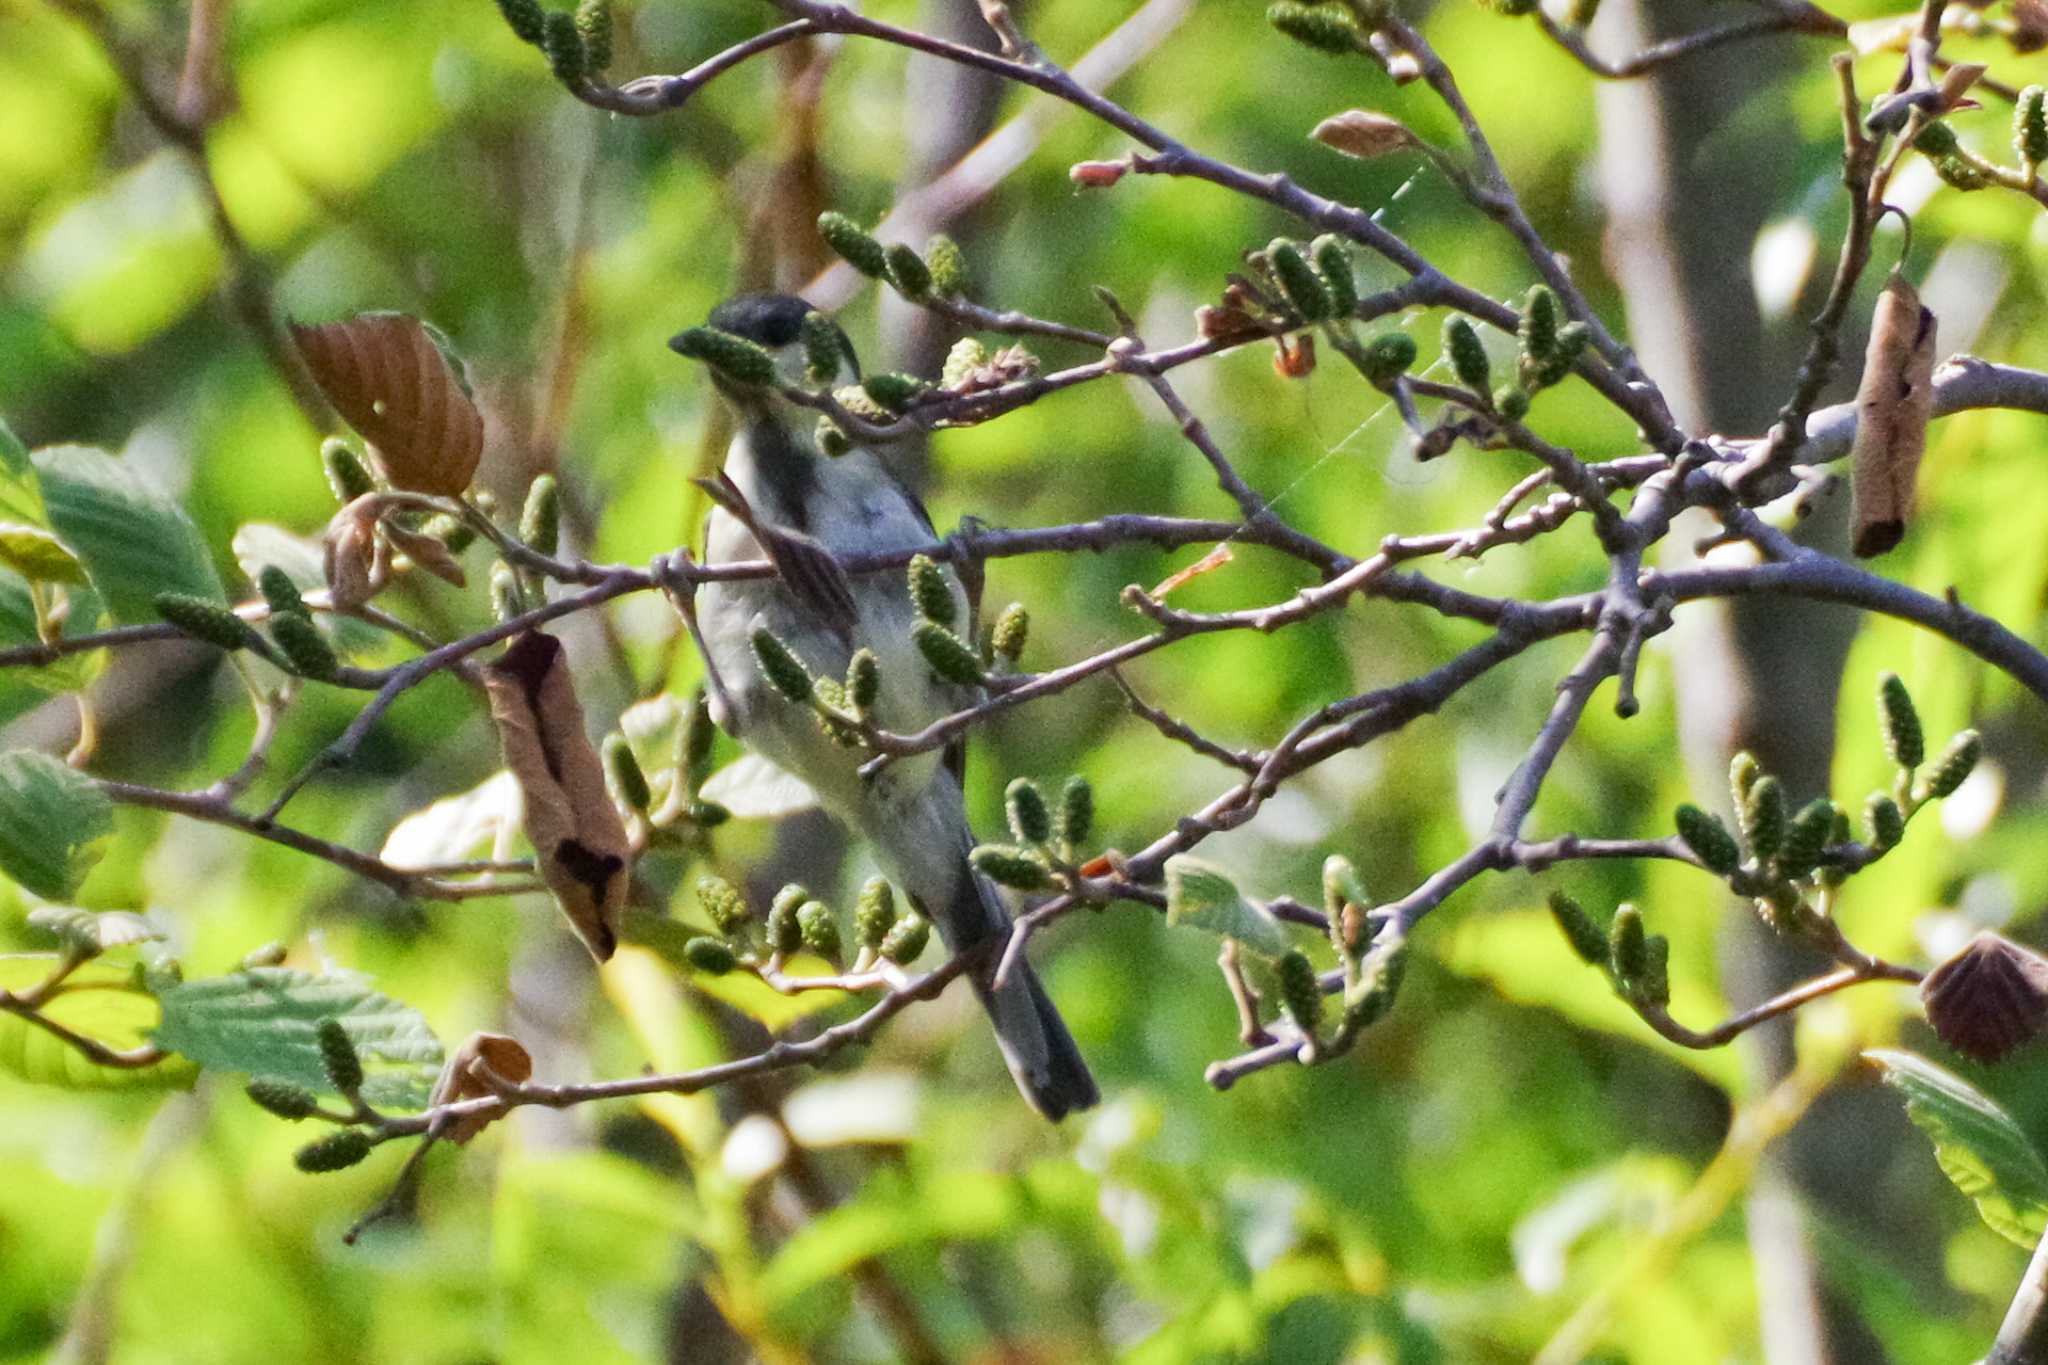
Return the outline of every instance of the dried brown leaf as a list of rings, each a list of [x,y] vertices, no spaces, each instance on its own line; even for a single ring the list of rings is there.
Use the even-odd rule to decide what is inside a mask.
[[[1310,133],[1311,138],[1345,155],[1360,159],[1368,159],[1419,145],[1418,138],[1399,121],[1384,115],[1364,110],[1351,110],[1322,120]]]
[[[2048,959],[1986,929],[1968,947],[1928,973],[1920,988],[1927,1020],[1941,1038],[1958,1051],[1981,1061],[1994,1062],[2039,1035],[2048,1023]]]
[[[384,585],[388,577],[387,553],[375,533],[382,498],[378,493],[363,495],[343,507],[331,518],[323,537],[324,572],[333,609],[344,612],[369,601]]]
[[[446,357],[418,319],[398,313],[372,313],[318,326],[294,324],[290,331],[319,387],[336,409],[369,442],[372,459],[392,486],[416,492],[455,497],[469,486],[482,452],[483,418]]]
[[[1229,544],[1219,544],[1201,559],[1169,576],[1153,589],[1150,595],[1156,599],[1162,599],[1188,582],[1224,567],[1233,561],[1234,556]]]
[[[1903,276],[1895,272],[1887,281],[1876,305],[1862,379],[1857,396],[1858,424],[1852,455],[1854,486],[1854,552],[1863,558],[1883,553],[1897,545],[1913,512],[1915,488],[1931,413],[1936,320]]]
[[[394,549],[408,557],[414,565],[459,588],[466,586],[466,575],[459,561],[444,542],[434,536],[400,525],[395,520],[385,519],[383,530]]]
[[[533,1073],[533,1062],[526,1048],[515,1039],[505,1035],[480,1032],[471,1035],[447,1060],[431,1094],[430,1105],[435,1107],[496,1093],[492,1081],[475,1072],[479,1062],[495,1079],[516,1084],[528,1081]],[[442,1137],[459,1145],[465,1144],[500,1114],[472,1114],[454,1120],[441,1131]]]
[[[609,795],[602,760],[587,735],[560,641],[537,632],[526,632],[483,675],[506,763],[524,796],[524,828],[535,849],[541,874],[569,922],[598,961],[608,960],[616,946],[615,929],[627,890],[630,847],[625,826]]]

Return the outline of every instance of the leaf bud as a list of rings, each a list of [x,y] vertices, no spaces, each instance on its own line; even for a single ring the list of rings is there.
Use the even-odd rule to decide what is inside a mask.
[[[588,71],[588,52],[574,16],[565,12],[554,11],[546,13],[540,45],[557,80],[568,86],[574,86],[584,79]]]
[[[344,1096],[353,1096],[361,1087],[364,1077],[360,1056],[339,1019],[330,1016],[321,1020],[316,1030],[316,1041],[323,1068],[333,1087]]]
[[[717,733],[716,726],[710,713],[709,698],[705,689],[700,687],[694,692],[688,705],[687,715],[679,733],[677,754],[679,765],[687,775],[690,789],[696,789],[707,775]]]
[[[327,1173],[346,1169],[360,1163],[368,1156],[373,1145],[367,1133],[355,1127],[337,1131],[304,1146],[295,1154],[294,1161],[299,1170],[308,1173]]]
[[[931,286],[934,292],[942,296],[957,296],[965,293],[967,282],[967,268],[963,253],[956,241],[943,234],[935,234],[926,242],[925,261],[931,276]]]
[[[322,443],[321,454],[323,469],[330,487],[341,504],[346,505],[365,495],[376,491],[376,485],[368,470],[343,439],[331,437]]]
[[[1607,936],[1589,914],[1569,894],[1553,890],[1548,899],[1549,908],[1561,931],[1575,953],[1590,965],[1605,966],[1610,962],[1610,950]]]
[[[991,633],[991,645],[995,655],[1013,664],[1019,659],[1027,642],[1030,622],[1028,611],[1021,603],[1013,602],[1000,613]]]
[[[776,379],[775,361],[768,351],[752,341],[712,327],[700,326],[687,329],[670,339],[670,348],[683,356],[701,361],[732,381],[749,385],[768,385]]]
[[[860,228],[853,219],[842,213],[828,211],[820,215],[817,221],[819,232],[829,247],[862,274],[875,278],[884,278],[888,272],[888,264],[884,250],[879,242]]]
[[[633,810],[644,812],[652,805],[652,793],[646,776],[624,735],[615,733],[607,736],[603,744],[602,755],[614,792]]]
[[[797,910],[795,916],[802,944],[810,952],[832,961],[837,961],[841,952],[841,937],[836,917],[830,907],[818,900],[807,900]]]
[[[953,595],[951,579],[933,559],[923,553],[912,556],[907,567],[907,578],[914,607],[921,618],[945,626],[951,626],[957,618],[957,602]]]
[[[971,861],[976,870],[998,884],[1022,891],[1040,890],[1051,884],[1050,873],[1044,863],[1029,850],[1007,845],[980,845],[972,851]]]
[[[1266,9],[1267,22],[1277,31],[1303,45],[1335,55],[1346,55],[1360,50],[1363,36],[1352,17],[1337,6],[1300,3],[1295,0],[1277,0]]]
[[[1756,781],[1762,774],[1762,767],[1751,753],[1741,750],[1733,756],[1730,763],[1729,779],[1732,804],[1738,812],[1745,806],[1750,791]]]
[[[1317,974],[1309,958],[1300,949],[1290,949],[1275,962],[1281,1006],[1305,1038],[1314,1039],[1322,1022],[1324,1001]]]
[[[290,614],[310,618],[310,614],[295,583],[288,573],[276,565],[266,565],[259,571],[257,585],[268,605],[273,616]]]
[[[1916,793],[1922,800],[1945,798],[1959,789],[1975,768],[1982,754],[1982,738],[1976,730],[1966,730],[1956,734],[1937,757],[1923,778]]]
[[[1736,870],[1740,862],[1740,850],[1733,836],[1718,817],[1690,804],[1681,804],[1675,811],[1676,828],[1685,844],[1709,871],[1725,876]]]
[[[696,890],[700,906],[707,917],[720,934],[731,936],[750,918],[751,911],[742,893],[725,878],[707,874],[698,881]]]
[[[1462,315],[1453,315],[1445,320],[1442,336],[1443,348],[1460,383],[1482,395],[1491,394],[1490,360],[1473,324]]]
[[[490,592],[493,614],[497,621],[501,623],[512,620],[525,612],[524,595],[516,572],[503,560],[493,562],[490,577]]]
[[[286,613],[273,616],[269,624],[272,637],[295,672],[317,681],[332,678],[339,668],[339,662],[327,640],[307,614]]]
[[[531,44],[538,45],[542,43],[545,31],[545,15],[536,0],[497,0],[498,7],[508,26],[517,37]]]
[[[765,627],[757,627],[751,638],[756,661],[762,675],[785,699],[800,705],[808,705],[813,693],[813,681],[808,671],[787,646]]]
[[[1832,801],[1825,798],[1816,798],[1801,809],[1789,823],[1784,841],[1776,860],[1778,872],[1787,878],[1798,879],[1810,874],[1819,864],[1829,836],[1833,832],[1837,810]]]
[[[1633,982],[1633,993],[1636,999],[1647,1005],[1660,1008],[1668,1005],[1670,997],[1669,974],[1669,940],[1665,935],[1648,935],[1645,941],[1643,971]]]
[[[187,594],[166,592],[156,595],[154,605],[159,616],[188,636],[230,651],[261,647],[261,641],[255,630],[232,611],[216,602]]]
[[[247,1084],[246,1091],[249,1099],[261,1108],[282,1119],[296,1122],[310,1116],[317,1107],[316,1097],[305,1088],[273,1077],[256,1077]]]
[[[1641,914],[1634,905],[1625,903],[1618,907],[1609,928],[1608,945],[1610,962],[1617,978],[1626,986],[1641,979],[1647,967],[1647,939]]]
[[[881,945],[880,952],[885,959],[898,965],[907,965],[921,955],[929,940],[931,927],[929,922],[922,914],[910,913],[898,920],[888,932]]]
[[[866,376],[861,382],[860,387],[866,396],[888,413],[900,413],[906,410],[928,386],[924,381],[913,376],[891,372],[882,372]]]
[[[1328,318],[1332,310],[1332,299],[1322,279],[1308,262],[1297,244],[1281,237],[1269,244],[1266,254],[1272,266],[1274,276],[1288,302],[1304,321],[1313,322]]]
[[[898,920],[893,890],[885,878],[873,877],[863,885],[854,909],[854,929],[856,942],[863,948],[880,951]]]
[[[849,662],[844,692],[854,712],[863,715],[873,708],[879,696],[880,679],[878,659],[873,650],[863,647],[855,652]]]
[[[683,955],[692,968],[704,974],[715,976],[727,974],[737,966],[737,957],[732,946],[723,939],[704,935],[688,938],[683,947]]]
[[[522,512],[520,526],[520,539],[529,547],[541,555],[553,557],[559,548],[560,500],[558,480],[552,473],[543,473],[534,479],[529,488]]]
[[[1784,791],[1777,778],[1766,774],[1755,781],[1740,812],[1742,832],[1752,854],[1760,864],[1767,863],[1779,850],[1783,842],[1786,820]]]
[[[1090,838],[1094,817],[1094,799],[1091,785],[1085,777],[1077,774],[1069,777],[1063,788],[1055,828],[1056,835],[1065,844],[1076,847],[1085,845]]]
[[[1555,351],[1560,323],[1560,307],[1556,294],[1545,285],[1537,284],[1528,291],[1518,331],[1524,356],[1536,362],[1548,361]]]
[[[1897,674],[1888,672],[1880,676],[1878,697],[1881,727],[1887,753],[1901,769],[1912,770],[1925,760],[1924,739],[1918,715],[1905,684]]]
[[[1335,318],[1347,318],[1353,315],[1360,303],[1355,275],[1345,243],[1334,234],[1325,234],[1315,239],[1311,246],[1314,262],[1328,293],[1332,314]]]
[[[914,642],[935,674],[947,681],[966,686],[980,685],[985,679],[984,670],[974,651],[952,631],[934,621],[922,619],[913,630]]]
[[[1953,129],[1945,122],[1935,121],[1925,125],[1916,136],[1913,144],[1915,149],[1931,157],[1942,156],[1954,152],[1958,145],[1958,139]]]
[[[960,389],[969,382],[970,378],[987,366],[989,358],[985,346],[974,336],[962,336],[950,348],[941,372],[941,387],[951,390]]]
[[[799,950],[803,942],[803,933],[798,918],[798,910],[810,900],[808,891],[799,884],[791,883],[783,887],[775,896],[767,915],[764,927],[764,936],[769,948],[776,953],[789,954]]]
[[[584,43],[588,68],[592,72],[602,71],[611,64],[613,32],[613,24],[610,0],[581,0],[574,15],[577,30]]]
[[[1413,337],[1404,332],[1394,331],[1381,334],[1367,343],[1364,349],[1365,375],[1370,382],[1379,387],[1389,386],[1413,365],[1417,356],[1417,347]]]
[[[930,269],[914,248],[902,243],[893,243],[886,247],[884,253],[889,281],[903,297],[914,300],[925,298],[932,290],[932,278]]]
[[[820,451],[827,456],[835,459],[845,455],[853,448],[852,440],[844,428],[829,415],[820,415],[814,430],[814,441]]]
[[[2036,167],[2048,162],[2048,93],[2041,85],[2030,85],[2022,91],[2016,103],[2013,127],[2013,141],[2016,152],[2024,167]]]
[[[1013,834],[1022,844],[1040,845],[1047,843],[1053,837],[1053,823],[1050,811],[1038,786],[1028,778],[1020,777],[1010,783],[1004,796],[1008,823]]]

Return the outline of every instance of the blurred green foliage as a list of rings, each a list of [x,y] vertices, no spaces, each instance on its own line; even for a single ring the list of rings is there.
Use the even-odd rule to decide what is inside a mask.
[[[898,1360],[922,1332],[945,1358],[1046,1360],[1424,1362],[1525,1360],[1603,1286],[1616,1286],[1597,1358],[1685,1365],[1759,1359],[1755,1277],[1735,1186],[1698,1183],[1759,1087],[1738,1052],[1684,1053],[1655,1039],[1556,935],[1541,899],[1556,884],[1602,910],[1629,898],[1672,944],[1673,1013],[1702,1027],[1732,1009],[1716,952],[1735,907],[1688,867],[1612,862],[1475,882],[1424,924],[1399,1008],[1338,1066],[1265,1072],[1217,1095],[1200,1078],[1239,1045],[1210,940],[1135,906],[1066,921],[1036,946],[1108,1102],[1055,1132],[1017,1103],[963,992],[909,1013],[860,1055],[708,1094],[523,1114],[429,1160],[418,1217],[338,1240],[396,1174],[389,1148],[344,1174],[304,1177],[289,1158],[305,1137],[209,1076],[190,1092],[73,1092],[0,1076],[0,1362],[702,1360]],[[667,117],[616,119],[571,101],[485,0],[272,0],[231,12],[225,106],[204,137],[204,167],[282,315],[308,320],[394,307],[437,322],[468,357],[493,423],[480,485],[515,508],[536,472],[560,473],[567,535],[589,558],[640,562],[695,538],[711,391],[663,342],[733,289],[755,193],[796,141],[778,105],[779,57],[749,63]],[[247,569],[330,517],[319,437],[224,298],[234,270],[195,167],[151,129],[93,36],[51,5],[6,0],[0,28],[0,407],[29,446],[96,443],[189,512],[203,561],[161,565],[166,582],[249,597]],[[703,1065],[764,1046],[761,1029],[848,1004],[694,982],[634,948],[596,977],[543,897],[415,906],[317,860],[213,826],[123,807],[76,902],[150,912],[189,973],[217,977],[272,939],[305,971],[340,965],[421,1013],[444,1044],[489,1027],[519,1035],[547,1081]],[[1921,961],[1990,922],[2030,927],[2048,893],[2048,723],[2034,699],[1943,639],[1873,619],[1851,651],[1836,773],[1845,804],[1889,777],[1867,691],[1884,669],[1907,677],[1932,735],[1982,728],[1988,776],[1846,896],[1841,920],[1868,951]],[[1819,1006],[1799,1036],[1822,1105],[1864,1103],[1874,1129],[1806,1199],[1827,1287],[1890,1360],[1947,1363],[1982,1350],[2025,1261],[1955,1197],[1855,1049],[1903,1040],[1943,1058],[1900,989],[1876,985]],[[1458,130],[1427,92],[1293,46],[1265,28],[1257,5],[1197,4],[1114,93],[1199,148],[1371,209],[1453,276],[1502,299],[1530,285],[1526,263],[1415,155],[1346,161],[1304,138],[1328,114],[1364,103],[1449,146]],[[1100,327],[1090,284],[1112,286],[1156,344],[1181,337],[1245,250],[1302,226],[1202,184],[1148,177],[1076,192],[1065,167],[1128,150],[1113,132],[1068,112],[963,226],[976,298]],[[1307,776],[1250,825],[1202,846],[1250,895],[1314,900],[1325,853],[1348,854],[1374,896],[1395,898],[1470,844],[1577,647],[1559,641],[1479,680],[1438,714]],[[1494,454],[1415,463],[1388,400],[1332,366],[1288,382],[1251,347],[1184,373],[1183,390],[1245,474],[1294,525],[1360,555],[1386,534],[1475,525],[1523,469]],[[932,444],[934,518],[1048,526],[1118,511],[1230,516],[1209,472],[1140,389],[1090,385]],[[1140,693],[1227,745],[1259,748],[1314,706],[1424,671],[1479,638],[1478,627],[1374,601],[1281,632],[1201,635],[1128,670]],[[1537,222],[1611,320],[1625,315],[1601,262],[1592,83],[1530,24],[1447,3],[1426,17]],[[2048,631],[2040,418],[1973,412],[1935,429],[1920,521],[1886,572],[1969,601],[2036,642]],[[968,771],[977,829],[996,837],[1013,777],[1091,779],[1099,846],[1141,848],[1228,774],[1157,735],[1099,681],[981,730]],[[15,745],[60,745],[69,703],[45,699],[104,668],[99,775],[198,789],[239,763],[253,726],[232,670],[170,650],[0,680]],[[479,705],[445,675],[401,699],[355,760],[294,800],[296,824],[372,851],[401,816],[490,777],[498,752]],[[1629,722],[1596,703],[1536,808],[1535,830],[1656,837],[1695,790],[1678,758],[1671,658],[1653,645]],[[2013,364],[2048,366],[2048,219],[2017,195],[1935,192],[1918,214],[1910,268],[1934,270],[1966,249],[1995,282],[1973,349]],[[826,80],[817,151],[828,203],[868,223],[888,207],[926,107],[906,103],[901,51],[846,42]],[[987,600],[1030,607],[1029,669],[1075,658],[1140,628],[1116,598],[1200,556],[1134,548],[992,563]],[[1781,37],[1805,66],[1726,133],[1727,157],[1834,247],[1838,125],[1822,41]],[[566,629],[593,719],[699,680],[665,606],[635,598],[612,613],[618,667],[594,629]],[[768,22],[744,0],[647,0],[619,6],[615,74],[681,70]],[[735,877],[771,858],[847,904],[870,867],[809,824],[736,821],[712,835],[708,864]],[[1433,573],[1474,592],[1544,597],[1598,586],[1605,563],[1582,527]],[[1529,425],[1591,459],[1634,451],[1630,426],[1571,382],[1538,396]],[[1298,564],[1245,548],[1174,598],[1201,611],[1274,601],[1303,582]],[[155,89],[169,91],[184,41],[183,8],[136,1],[107,9]],[[362,697],[311,686],[271,756],[272,774],[295,772],[346,724]],[[1032,36],[1064,61],[1087,49],[1132,7],[1045,0],[1028,8]],[[408,583],[390,605],[437,636],[488,623],[486,595]],[[2048,1136],[2048,1075],[2026,1055],[1998,1070],[1954,1066]],[[897,363],[870,287],[839,315],[874,368]],[[12,885],[0,889],[0,950],[48,952]],[[697,870],[672,857],[649,872],[687,918]],[[1956,120],[1968,144],[2001,156],[2004,111]],[[28,639],[27,585],[3,576],[0,623]],[[341,638],[367,664],[400,657],[380,636]],[[1399,318],[1434,362],[1438,316]],[[1362,290],[1396,277],[1360,253]],[[1041,103],[1008,91],[999,118]]]

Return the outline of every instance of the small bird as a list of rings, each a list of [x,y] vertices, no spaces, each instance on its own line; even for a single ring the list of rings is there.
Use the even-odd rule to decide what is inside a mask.
[[[896,760],[871,778],[858,773],[866,753],[834,743],[808,709],[789,701],[762,675],[752,640],[765,627],[817,676],[844,677],[852,654],[864,646],[879,658],[881,689],[873,711],[878,725],[897,732],[914,731],[973,702],[974,690],[937,678],[912,640],[918,618],[901,570],[849,577],[837,557],[930,547],[936,536],[926,509],[873,451],[858,447],[830,457],[816,445],[814,415],[768,386],[739,383],[713,367],[714,384],[735,415],[735,426],[708,526],[705,559],[710,564],[767,558],[777,565],[778,577],[702,585],[697,605],[715,719],[728,732],[812,786],[825,810],[870,840],[882,870],[937,927],[947,946],[957,953],[1005,932],[1011,921],[994,888],[967,861],[975,841],[965,814],[961,784],[964,746]],[[1028,964],[1020,964],[996,987],[993,953],[971,977],[1023,1097],[1051,1121],[1097,1103],[1098,1089],[1067,1027]],[[804,323],[813,309],[801,297],[745,293],[717,307],[707,319],[711,328],[757,343],[775,358],[777,379],[796,386],[805,383]],[[844,333],[833,327],[842,364],[832,386],[858,379],[858,361]],[[948,570],[960,620],[965,618],[965,592]],[[670,346],[688,355],[684,332]]]

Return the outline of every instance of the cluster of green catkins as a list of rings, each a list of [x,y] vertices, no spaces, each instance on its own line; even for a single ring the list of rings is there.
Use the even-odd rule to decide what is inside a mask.
[[[1929,763],[1919,717],[1902,679],[1888,672],[1880,677],[1877,706],[1885,750],[1896,770],[1891,789],[1872,792],[1864,804],[1864,844],[1855,844],[1848,815],[1832,800],[1819,796],[1792,813],[1783,785],[1746,752],[1735,755],[1730,767],[1730,796],[1738,827],[1732,832],[1718,816],[1689,803],[1674,811],[1677,836],[1700,866],[1752,901],[1763,922],[1788,937],[1825,941],[1839,936],[1828,914],[1834,890],[1850,876],[1897,848],[1912,817],[1928,803],[1954,794],[1981,758],[1982,742],[1975,730],[1962,731]],[[1549,903],[1562,931],[1582,958],[1608,970],[1623,997],[1638,1005],[1663,1005],[1668,994],[1663,965],[1668,949],[1661,936],[1644,935],[1639,912],[1624,904],[1604,932],[1571,897],[1555,892]]]
[[[1307,1065],[1346,1052],[1359,1034],[1383,1017],[1392,1005],[1406,970],[1406,938],[1383,930],[1367,917],[1368,900],[1351,862],[1338,854],[1326,859],[1323,875],[1323,899],[1330,943],[1342,971],[1341,1012],[1335,1029],[1327,1029],[1327,1007],[1321,979],[1309,955],[1297,946],[1270,960],[1271,977],[1263,992],[1272,995],[1303,1039],[1299,1059]]]
[[[715,932],[690,938],[684,946],[685,957],[697,971],[718,976],[739,969],[764,970],[799,952],[809,952],[839,967],[845,966],[845,942],[838,913],[799,884],[788,884],[775,896],[765,916],[757,919],[742,893],[723,878],[708,875],[698,882],[699,904]],[[915,961],[930,940],[931,923],[916,911],[899,912],[891,886],[879,876],[864,884],[850,919],[854,946],[853,972],[873,970],[881,961],[901,966]]]
[[[582,0],[573,13],[544,10],[537,0],[498,0],[499,11],[515,35],[544,52],[555,78],[571,88],[604,70],[611,63],[613,30],[610,0]]]
[[[1376,387],[1386,390],[1415,364],[1418,350],[1412,337],[1402,331],[1387,331],[1360,344],[1351,333],[1351,323],[1361,301],[1347,247],[1339,237],[1326,233],[1305,246],[1288,238],[1275,238],[1263,251],[1252,253],[1250,261],[1274,287],[1302,323],[1321,324],[1324,336]]]
[[[653,836],[687,840],[732,818],[728,808],[702,798],[702,788],[710,773],[716,731],[704,689],[694,692],[675,735],[672,766],[659,769],[651,780],[624,733],[608,734],[602,747],[602,757],[611,789],[626,808],[646,818]]]
[[[2048,163],[2048,90],[2037,84],[2020,91],[2015,104],[2011,140],[2019,169],[2008,168],[1964,146],[1948,123],[1938,120],[1927,123],[1914,138],[1914,147],[1928,157],[1940,177],[1953,188],[1970,192],[1998,185],[2030,192],[2044,163]]]
[[[321,1021],[315,1033],[322,1066],[333,1089],[361,1113],[367,1113],[359,1094],[365,1078],[360,1056],[340,1021],[331,1017]],[[341,1128],[300,1148],[294,1159],[299,1169],[310,1174],[343,1170],[364,1160],[376,1142],[364,1128],[352,1125]],[[320,1112],[316,1095],[301,1086],[273,1077],[257,1077],[249,1082],[245,1090],[252,1102],[281,1119],[297,1122]]]
[[[1095,809],[1092,788],[1084,777],[1070,776],[1060,793],[1056,808],[1035,783],[1025,777],[1014,780],[1005,791],[1006,817],[1015,843],[978,845],[970,858],[975,868],[996,883],[1022,891],[1043,891],[1078,875],[1076,865],[1091,836]]]

